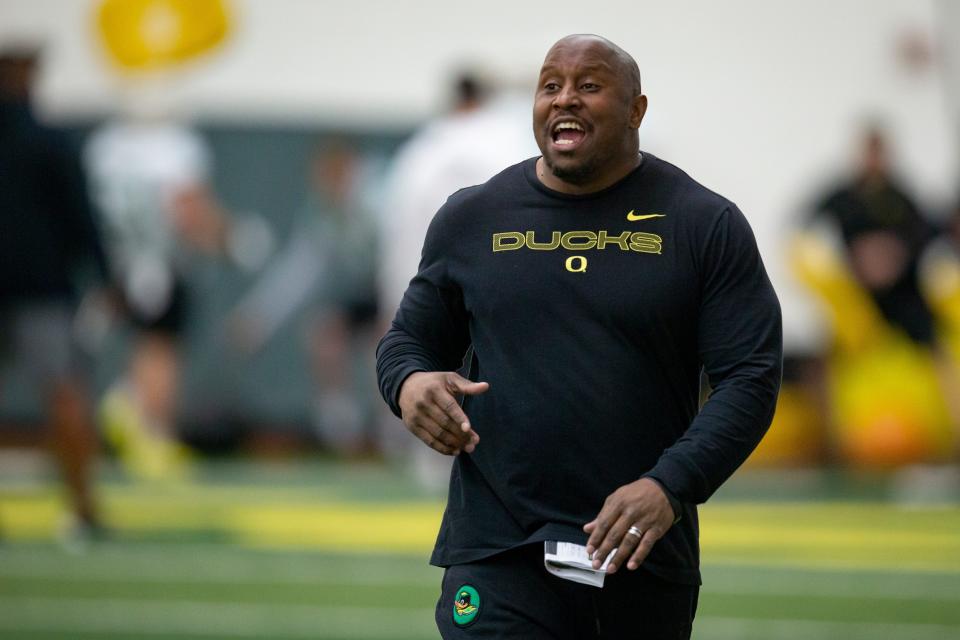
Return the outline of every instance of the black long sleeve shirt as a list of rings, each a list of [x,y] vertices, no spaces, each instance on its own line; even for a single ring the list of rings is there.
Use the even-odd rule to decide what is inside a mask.
[[[25,300],[71,298],[77,269],[89,265],[98,279],[106,283],[109,277],[107,263],[92,212],[78,152],[63,133],[41,125],[34,118],[26,102],[0,100],[0,306]]]
[[[458,191],[438,212],[428,230],[419,271],[406,292],[391,328],[379,344],[377,365],[381,391],[394,412],[400,415],[397,399],[403,380],[415,371],[457,370],[471,345],[470,379],[490,382],[488,393],[465,398],[464,408],[481,440],[473,454],[462,453],[454,462],[446,510],[431,562],[443,566],[476,560],[519,545],[551,539],[585,544],[582,526],[596,516],[610,492],[645,475],[657,480],[682,503],[683,517],[655,546],[643,567],[669,580],[699,583],[698,524],[696,510],[749,455],[770,425],[780,381],[782,350],[781,313],[748,224],[734,204],[700,185],[674,166],[646,153],[638,169],[601,192],[577,196],[550,191],[535,176],[535,158],[509,168],[483,185]],[[698,412],[700,369],[708,374],[713,394]]]

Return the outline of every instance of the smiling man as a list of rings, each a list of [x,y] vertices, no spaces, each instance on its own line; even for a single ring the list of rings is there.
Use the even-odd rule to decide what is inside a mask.
[[[415,436],[439,452],[455,455],[447,506],[431,562],[446,569],[435,619],[443,637],[551,639],[615,638],[676,639],[690,637],[700,584],[697,505],[707,500],[753,450],[770,423],[779,386],[782,348],[780,310],[746,219],[732,202],[704,188],[674,166],[640,150],[638,131],[647,107],[636,62],[618,46],[598,36],[576,35],[561,39],[548,52],[539,77],[533,112],[534,134],[542,155],[509,167],[485,184],[455,192],[434,218],[425,241],[420,267],[378,349],[378,377],[385,400]],[[703,408],[698,405],[700,373],[705,370],[713,391]],[[454,372],[466,366],[468,378]]]

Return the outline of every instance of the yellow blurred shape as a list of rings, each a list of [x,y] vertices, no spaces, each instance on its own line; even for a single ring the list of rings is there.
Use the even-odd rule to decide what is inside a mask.
[[[951,445],[951,434],[949,418],[937,374],[933,355],[928,350],[920,348],[905,337],[896,335],[858,354],[835,354],[831,364],[831,389],[840,431],[838,441],[841,452],[849,459],[872,466],[893,466],[907,463],[937,460],[948,455]]]
[[[816,409],[816,401],[806,389],[800,385],[785,382],[781,388],[773,421],[766,435],[746,463],[751,466],[781,466],[791,464],[813,463],[817,462],[824,449],[824,429],[823,422]]]
[[[104,0],[99,6],[97,21],[99,32],[107,49],[116,63],[130,70],[142,70],[169,67],[188,61],[218,45],[228,34],[230,23],[224,0]]]
[[[99,415],[105,438],[116,451],[127,472],[133,477],[145,480],[169,482],[183,481],[191,472],[191,456],[189,450],[171,436],[162,434],[151,428],[143,414],[128,392],[121,388],[116,388],[107,393],[100,406]]]
[[[834,348],[829,357],[829,385],[836,429],[835,442],[844,459],[863,466],[884,467],[943,459],[949,454],[952,440],[950,421],[934,358],[929,348],[915,343],[902,331],[889,326],[865,290],[856,282],[845,264],[832,248],[813,234],[803,234],[794,240],[790,255],[794,272],[824,303],[834,333]]]
[[[381,551],[430,553],[442,516],[442,506],[434,503],[407,503],[306,506],[282,506],[237,510],[231,514],[229,526],[237,540],[252,546],[314,548],[343,551]]]
[[[916,506],[906,507],[877,503],[804,503],[791,504],[753,503],[720,503],[704,505],[701,510],[701,544],[705,560],[711,563],[786,566],[817,568],[880,569],[960,572],[960,536],[955,535],[960,523],[960,510],[953,506]]]
[[[802,502],[787,504],[752,502],[716,502],[701,507],[701,541],[705,559],[712,564],[724,564],[952,572],[960,572],[960,509],[955,505],[915,505],[908,507],[879,503],[841,502]],[[209,532],[219,534],[227,541],[256,548],[427,555],[432,547],[443,511],[442,502],[429,500],[397,502],[355,502],[325,499],[309,501],[299,494],[288,495],[283,489],[261,492],[249,505],[227,498],[220,489],[198,485],[157,494],[141,485],[110,487],[104,497],[108,522],[115,528],[117,541],[153,534]],[[51,540],[62,513],[55,487],[0,494],[0,520],[6,540]]]
[[[924,293],[938,321],[940,331],[955,363],[960,361],[960,260],[956,254],[952,253],[941,253],[932,259],[923,273],[922,285]]]
[[[40,495],[27,494],[23,495],[0,495],[0,531],[4,538],[19,539],[35,539],[48,537],[55,534],[58,522],[63,516],[62,502],[54,493],[45,493]]]
[[[791,242],[790,258],[794,272],[803,283],[820,296],[824,303],[834,334],[834,338],[839,349],[850,351],[858,351],[882,340],[889,331],[886,323],[865,291],[853,278],[843,261],[829,245],[813,234],[801,234]]]

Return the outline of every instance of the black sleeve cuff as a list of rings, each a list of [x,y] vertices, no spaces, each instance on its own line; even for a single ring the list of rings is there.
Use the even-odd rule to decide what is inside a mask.
[[[670,504],[674,514],[673,524],[675,524],[681,520],[683,511],[683,506],[679,499],[674,494],[661,480],[649,474],[645,474],[643,477],[648,478],[656,482],[660,487],[662,489]]]

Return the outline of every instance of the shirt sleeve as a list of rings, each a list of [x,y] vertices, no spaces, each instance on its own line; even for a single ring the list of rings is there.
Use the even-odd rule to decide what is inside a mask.
[[[773,416],[782,373],[782,326],[780,306],[766,273],[751,229],[740,211],[731,206],[720,215],[709,235],[702,253],[701,299],[698,322],[698,351],[713,392],[683,436],[662,454],[656,465],[647,475],[657,480],[684,503],[704,503],[750,455],[768,429]]]
[[[398,396],[403,381],[411,374],[418,371],[452,371],[460,367],[470,343],[467,314],[463,304],[462,290],[449,276],[449,253],[455,245],[455,236],[448,231],[451,205],[447,204],[435,216],[427,232],[418,273],[409,284],[390,328],[381,340],[377,349],[377,373],[381,394],[395,415],[401,417]]]

